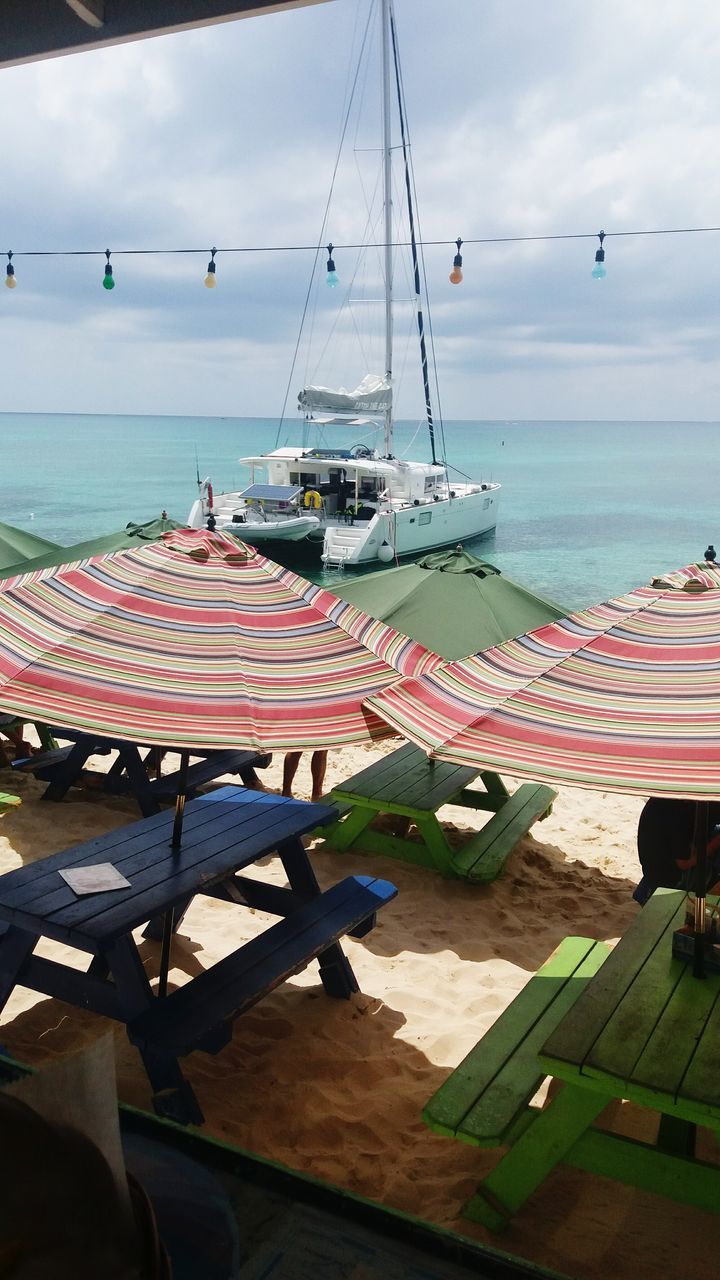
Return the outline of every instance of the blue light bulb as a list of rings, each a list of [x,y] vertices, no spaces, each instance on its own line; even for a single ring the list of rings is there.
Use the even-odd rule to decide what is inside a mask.
[[[330,287],[336,287],[339,282],[339,277],[336,271],[334,261],[332,256],[333,252],[333,245],[329,242],[327,249],[328,256],[326,270],[326,284]]]
[[[597,279],[602,279],[606,277],[607,273],[607,269],[602,261],[596,261],[591,272],[592,278]]]

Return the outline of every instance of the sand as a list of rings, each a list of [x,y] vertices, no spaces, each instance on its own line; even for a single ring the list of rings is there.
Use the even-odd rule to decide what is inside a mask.
[[[500,879],[486,888],[443,879],[428,870],[372,854],[338,855],[313,845],[312,860],[323,887],[352,872],[374,873],[393,881],[400,891],[366,939],[345,942],[362,991],[349,1002],[328,1000],[318,982],[315,966],[276,991],[236,1023],[232,1042],[215,1058],[197,1052],[182,1062],[206,1115],[205,1131],[253,1152],[569,1276],[590,1280],[644,1276],[701,1277],[711,1276],[717,1218],[564,1166],[555,1171],[499,1237],[461,1218],[460,1209],[482,1174],[493,1166],[501,1153],[474,1149],[431,1133],[421,1119],[421,1107],[563,938],[572,933],[615,941],[639,910],[630,897],[638,877],[635,838],[640,799],[564,788],[548,818],[519,843]],[[74,789],[60,804],[40,802],[44,784],[5,769],[0,772],[0,788],[22,795],[23,806],[0,817],[0,873],[138,817],[132,801]],[[93,1039],[110,1024],[114,1028],[120,1100],[151,1110],[149,1089],[139,1056],[121,1027],[52,999],[16,989],[0,1018],[0,1044],[14,1057],[31,1064],[47,1063]],[[178,985],[264,927],[267,916],[210,900],[198,900],[185,918],[174,947],[171,985]],[[328,789],[399,743],[331,752],[326,783]],[[625,1132],[651,1138],[653,1119],[628,1103],[613,1107],[613,1122]],[[447,808],[442,818],[459,831],[486,820],[482,814]],[[309,756],[305,755],[295,780],[295,795],[310,797]],[[140,950],[149,973],[157,973],[160,945],[144,941]],[[269,789],[280,790],[282,755],[262,775]],[[269,858],[261,873],[282,883],[280,863]],[[42,954],[79,958],[63,948],[45,942]],[[718,1160],[716,1140],[708,1139],[708,1158]]]

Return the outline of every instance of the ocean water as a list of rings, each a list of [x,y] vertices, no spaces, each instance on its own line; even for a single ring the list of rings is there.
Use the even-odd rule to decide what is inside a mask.
[[[477,480],[497,479],[503,486],[497,532],[467,546],[525,585],[573,609],[647,583],[652,577],[700,558],[709,540],[720,548],[717,459],[719,423],[689,422],[480,422],[445,422],[445,453],[450,465]],[[196,492],[196,471],[212,479],[215,489],[240,487],[249,475],[238,459],[300,438],[297,421],[285,424],[279,436],[275,419],[18,414],[0,414],[2,441],[2,520],[65,544],[158,516],[164,507],[174,519],[185,521]],[[399,457],[428,458],[424,430],[413,423],[399,423],[394,448]],[[331,587],[339,573],[300,563],[301,570]]]

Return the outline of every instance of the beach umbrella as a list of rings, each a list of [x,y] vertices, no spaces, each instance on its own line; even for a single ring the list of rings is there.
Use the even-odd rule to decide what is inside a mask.
[[[362,707],[363,699],[399,675],[428,671],[441,660],[418,644],[227,535],[183,528],[120,551],[34,571],[0,581],[0,711],[65,724],[75,729],[182,751],[172,848],[180,851],[189,751],[229,747],[289,750],[328,748],[390,735],[386,722]],[[164,919],[159,991],[166,992],[173,912]]]
[[[462,658],[559,618],[564,618],[569,610],[531,591],[460,546],[451,551],[437,551],[416,561],[393,569],[381,569],[332,586],[340,597],[412,638],[446,658]]]
[[[329,748],[389,735],[384,721],[361,707],[362,700],[401,674],[417,674],[439,664],[438,656],[228,535],[185,529],[164,534],[161,540],[71,564],[36,571],[0,582],[0,710],[31,718],[38,715],[83,731],[190,750],[241,747],[270,750]]]
[[[402,680],[368,700],[368,708],[383,716],[391,727],[440,759],[598,789],[696,800],[696,845],[699,865],[696,921],[696,972],[699,968],[705,883],[703,862],[707,827],[707,801],[720,798],[720,573],[709,566],[690,566],[651,585],[583,610],[466,659],[444,664],[420,677]]]
[[[44,539],[31,539],[38,544],[36,548],[3,561],[3,533],[0,525],[0,578],[13,576],[36,569],[68,563],[137,545],[142,542],[155,541],[166,532],[184,527],[164,514],[160,517],[143,523],[130,522],[122,529],[66,546],[50,542]]]
[[[0,572],[4,571],[6,566],[16,565],[20,566],[25,562],[33,558],[53,551],[58,547],[56,543],[5,523],[0,522]],[[22,571],[19,566],[15,572]]]

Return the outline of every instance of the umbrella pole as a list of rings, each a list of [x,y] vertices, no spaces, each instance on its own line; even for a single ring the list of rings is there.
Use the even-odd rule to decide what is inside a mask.
[[[186,797],[189,751],[181,751],[178,787],[171,844],[172,852],[179,852],[182,842],[182,834],[184,811]],[[161,998],[166,996],[170,960],[172,936],[174,927],[175,911],[172,907],[164,916],[158,989],[158,994]]]
[[[695,882],[696,888],[694,922],[693,975],[701,978],[706,976],[704,963],[707,868],[707,844],[709,813],[709,806],[707,801],[696,801],[693,841],[695,856]]]
[[[181,848],[184,810],[186,797],[189,756],[189,751],[181,751],[180,756],[180,764],[177,795],[171,845],[175,852]]]
[[[174,926],[175,912],[174,908],[170,908],[164,915],[159,977],[158,984],[158,996],[162,998],[166,997],[170,961],[171,945]]]

